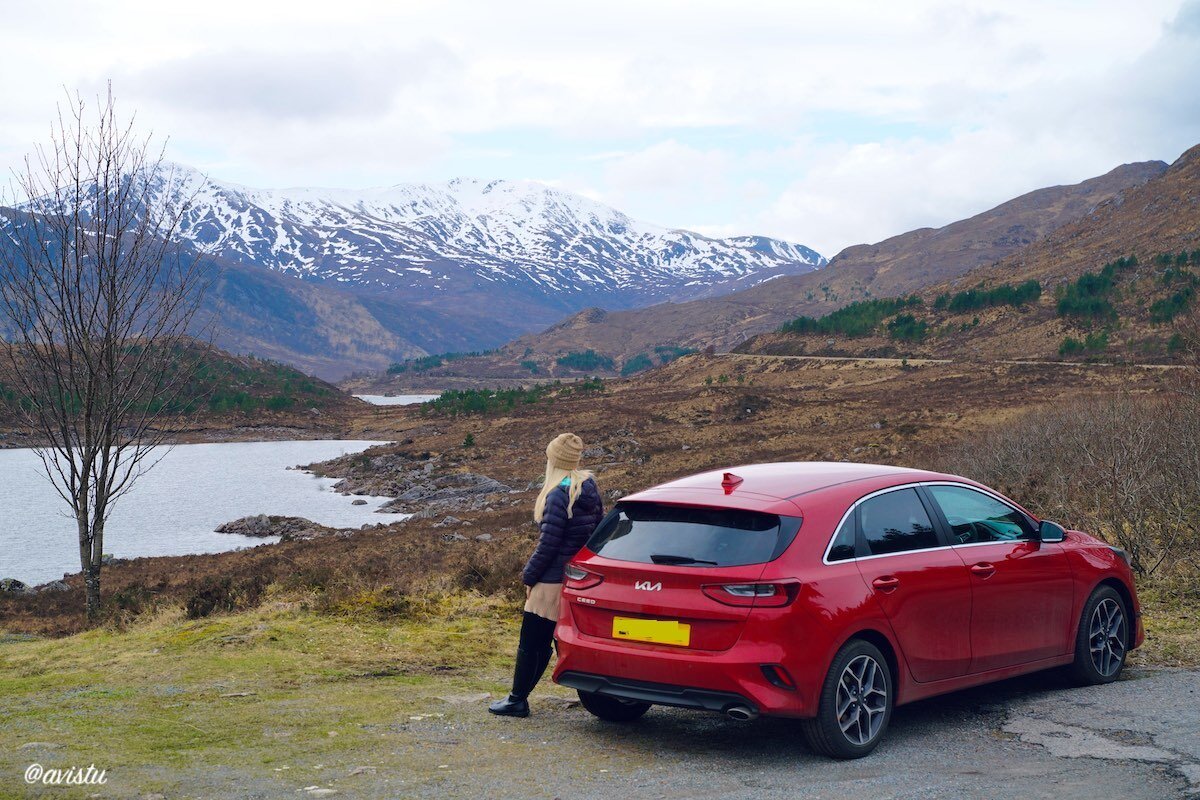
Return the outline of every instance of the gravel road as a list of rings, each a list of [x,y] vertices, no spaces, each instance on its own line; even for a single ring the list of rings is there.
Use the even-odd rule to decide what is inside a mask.
[[[231,753],[201,765],[181,754],[172,764],[122,765],[102,793],[26,787],[24,793],[0,779],[0,796],[129,798],[133,800],[332,798],[549,798],[622,800],[695,798],[773,800],[936,798],[1137,800],[1200,799],[1200,670],[1132,669],[1116,685],[1072,689],[1055,673],[1038,674],[903,707],[895,712],[888,737],[871,757],[838,763],[809,753],[794,721],[767,718],[744,724],[701,712],[654,708],[640,722],[623,727],[599,722],[580,708],[561,687],[543,685],[535,695],[531,719],[500,719],[487,714],[485,694],[428,696],[420,713],[359,725],[363,745],[318,763],[306,762],[301,748],[266,764]],[[19,762],[62,760],[63,749],[41,753],[33,742],[18,753]],[[275,713],[303,713],[295,707]]]
[[[1166,798],[1200,796],[1200,670],[1133,669],[1118,684],[1084,689],[1071,688],[1055,673],[1034,675],[897,709],[887,739],[873,755],[860,761],[834,762],[810,754],[792,721],[765,719],[741,724],[703,713],[656,708],[633,726],[610,726],[594,720],[583,710],[544,697],[529,720],[492,719],[483,713],[414,726],[412,733],[424,727],[424,743],[443,774],[431,780],[391,783],[393,793],[417,797],[708,798],[964,798]],[[363,796],[372,796],[383,787],[360,785]]]

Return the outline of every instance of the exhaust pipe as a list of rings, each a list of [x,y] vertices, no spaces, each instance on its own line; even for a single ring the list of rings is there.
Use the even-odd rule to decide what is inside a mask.
[[[729,706],[725,711],[726,715],[734,720],[741,721],[751,721],[757,718],[759,715],[757,711],[749,707],[742,705]]]

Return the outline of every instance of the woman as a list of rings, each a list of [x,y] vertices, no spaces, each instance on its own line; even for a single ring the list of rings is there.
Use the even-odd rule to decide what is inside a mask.
[[[553,637],[558,617],[564,566],[586,542],[604,514],[603,502],[591,473],[579,469],[584,445],[579,436],[567,432],[553,439],[546,448],[547,460],[544,483],[535,504],[534,521],[540,525],[540,537],[535,550],[525,566],[522,577],[527,596],[520,635],[511,695],[490,705],[488,710],[496,715],[525,717],[529,715],[528,696],[541,678],[551,658]]]

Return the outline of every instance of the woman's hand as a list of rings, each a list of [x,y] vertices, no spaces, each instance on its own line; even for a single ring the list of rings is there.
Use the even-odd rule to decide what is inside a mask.
[[[527,599],[530,597],[532,589],[533,588],[525,584],[525,592]]]

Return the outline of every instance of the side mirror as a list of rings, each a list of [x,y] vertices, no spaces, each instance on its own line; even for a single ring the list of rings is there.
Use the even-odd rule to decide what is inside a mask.
[[[1053,543],[1062,542],[1065,537],[1065,530],[1061,525],[1044,519],[1040,524],[1038,535],[1040,541],[1046,543]]]

